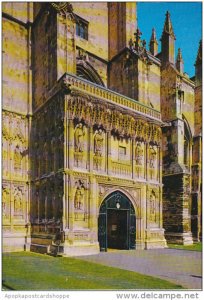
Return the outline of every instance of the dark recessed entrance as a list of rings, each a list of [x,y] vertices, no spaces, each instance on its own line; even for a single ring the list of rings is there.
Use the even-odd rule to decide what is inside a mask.
[[[107,212],[107,222],[108,220],[107,229],[107,240],[108,248],[119,249],[128,249],[128,230],[127,223],[128,219],[127,210],[121,210],[109,209]]]
[[[107,197],[103,202],[100,208],[98,223],[98,235],[100,247],[100,251],[107,251],[107,248],[118,249],[135,249],[136,229],[136,220],[134,208],[132,204],[128,198],[124,194],[120,192],[114,192]]]

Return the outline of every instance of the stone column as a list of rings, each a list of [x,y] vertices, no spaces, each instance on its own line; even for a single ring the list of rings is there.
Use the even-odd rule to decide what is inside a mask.
[[[135,154],[134,143],[135,145],[134,140],[135,142],[134,138],[132,138],[130,139],[131,143],[131,158],[132,162],[131,160],[132,170],[132,179],[136,178],[135,177],[135,158],[134,160],[135,156]]]
[[[68,100],[66,96],[65,98],[65,104],[64,109],[65,109],[64,126],[64,169],[67,169],[68,167],[68,162],[69,152],[68,154],[69,148],[69,123],[68,112],[68,108],[67,110],[68,102],[67,104]]]
[[[93,141],[93,129],[92,125],[90,125],[89,130],[89,171],[92,172],[93,170],[93,153],[94,149],[92,148],[94,148]]]
[[[73,169],[74,163],[74,127],[73,120],[74,119],[70,118],[68,120],[68,167],[71,171]]]
[[[146,160],[145,172],[145,174],[146,172],[145,177],[148,182],[149,178],[149,150],[148,152],[149,148],[149,144],[150,143],[146,142],[145,147],[145,155],[146,157],[145,162]]]
[[[159,215],[160,213],[159,218],[159,226],[162,230],[163,226],[163,210],[162,195],[162,185],[160,185],[159,189],[159,193],[158,198],[159,196]]]
[[[162,151],[160,146],[158,147],[159,155],[159,165],[158,176],[158,180],[161,184],[162,182]]]
[[[69,221],[69,228],[72,232],[74,225],[74,180],[73,175],[70,174],[69,176],[68,185],[69,186],[68,191],[69,191],[68,193],[68,197],[69,213],[69,217],[68,215]]]
[[[107,131],[107,174],[110,175],[112,174],[111,158],[111,131],[109,131],[111,130]]]
[[[63,229],[64,231],[68,230],[69,226],[69,176],[68,174],[64,174],[64,187],[63,204]]]
[[[95,244],[96,249],[97,253],[99,249],[98,238],[98,204],[97,185],[96,179],[94,176],[90,176],[89,179],[89,228],[91,232],[90,240],[92,244]]]
[[[11,230],[13,230],[14,216],[14,187],[11,183],[10,188],[10,192],[11,190],[10,195],[10,218]]]

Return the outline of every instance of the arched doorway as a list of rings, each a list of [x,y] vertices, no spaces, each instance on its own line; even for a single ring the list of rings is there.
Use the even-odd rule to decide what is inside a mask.
[[[135,249],[136,229],[136,220],[135,211],[133,206],[131,202],[126,195],[119,191],[117,191],[110,194],[102,203],[100,207],[98,222],[98,238],[100,247],[100,251],[107,251],[107,248],[118,249]]]

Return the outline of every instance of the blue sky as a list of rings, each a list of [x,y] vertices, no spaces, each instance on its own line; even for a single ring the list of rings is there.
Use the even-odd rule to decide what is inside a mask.
[[[168,10],[170,13],[172,23],[175,35],[176,35],[175,48],[175,58],[177,55],[178,48],[181,48],[184,62],[184,71],[189,74],[190,77],[194,76],[195,69],[194,65],[197,54],[200,39],[202,38],[202,2],[137,2],[137,8],[138,26],[142,34],[141,38],[146,40],[149,46],[150,37],[153,26],[156,30],[157,39],[159,43],[159,52],[160,50],[160,40],[163,29],[166,11]]]

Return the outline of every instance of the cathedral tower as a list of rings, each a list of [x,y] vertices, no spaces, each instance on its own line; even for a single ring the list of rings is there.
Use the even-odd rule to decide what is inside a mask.
[[[136,13],[136,3],[134,2],[109,2],[108,5],[109,30],[109,59],[110,59],[117,54],[124,48],[128,46],[129,42],[129,41],[134,35],[134,33],[136,29],[136,23],[137,18]]]

